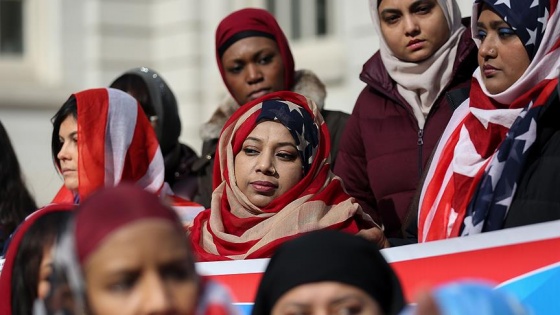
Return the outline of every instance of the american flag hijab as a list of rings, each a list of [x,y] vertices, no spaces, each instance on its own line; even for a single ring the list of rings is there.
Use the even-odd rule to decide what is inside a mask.
[[[164,185],[164,161],[156,134],[139,104],[133,97],[122,91],[110,88],[96,88],[82,91],[74,94],[77,102],[78,162],[79,187],[77,197],[63,185],[55,197],[52,203],[71,203],[82,200],[96,190],[103,187],[115,186],[122,181],[130,181],[151,192],[158,192]]]
[[[196,217],[191,232],[192,246],[201,261],[260,258],[269,257],[281,243],[309,231],[324,229],[335,229],[355,234],[362,228],[375,226],[373,221],[344,190],[341,180],[330,171],[330,136],[318,108],[314,102],[294,92],[284,91],[268,94],[244,105],[233,114],[222,129],[216,153],[216,160],[213,177],[214,189],[210,208],[204,211]],[[278,121],[288,128],[297,143],[299,153],[303,162],[303,178],[294,186],[264,207],[260,208],[251,203],[237,185],[234,170],[235,157],[241,150],[244,141],[258,123],[267,120]]]
[[[521,77],[510,87],[498,94],[490,94],[484,86],[480,68],[475,70],[469,98],[454,113],[437,147],[421,192],[418,221],[420,242],[472,234],[501,229],[514,196],[526,159],[537,136],[536,132],[541,110],[557,86],[560,63],[560,17],[557,8],[558,0],[476,0],[473,5],[472,21],[473,38],[480,47],[476,24],[483,4],[488,6],[508,23],[524,45],[531,62]]]

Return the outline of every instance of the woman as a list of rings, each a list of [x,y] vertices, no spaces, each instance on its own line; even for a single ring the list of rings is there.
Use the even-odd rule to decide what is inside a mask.
[[[52,202],[79,202],[95,190],[105,186],[113,186],[122,181],[131,181],[152,192],[157,192],[162,188],[164,181],[164,162],[154,130],[135,99],[126,93],[115,89],[100,88],[87,90],[73,94],[53,117],[52,150],[53,159],[64,180],[64,184]]]
[[[158,197],[136,186],[126,184],[101,190],[94,194],[80,205],[75,217],[57,244],[54,261],[53,288],[44,303],[37,303],[37,314],[97,314],[101,315],[156,314],[213,314],[235,314],[226,291],[215,283],[197,275],[192,252],[180,221],[172,209],[162,205]]]
[[[25,218],[29,214],[37,209],[35,202],[25,184],[18,160],[8,135],[0,121],[0,147],[3,151],[0,155],[0,254],[3,254],[4,245],[6,241],[16,228]]]
[[[419,241],[423,242],[553,220],[560,219],[560,198],[558,192],[560,165],[560,135],[557,122],[558,112],[558,78],[560,63],[560,30],[557,0],[530,3],[522,0],[511,0],[506,4],[483,0],[476,0],[473,6],[473,36],[479,47],[478,59],[479,67],[475,72],[469,98],[455,112],[438,145],[421,192],[418,222],[419,232]]]
[[[356,198],[366,213],[370,214],[378,223],[383,225],[385,237],[402,238],[401,229],[423,170],[457,103],[445,95],[452,90],[468,87],[476,64],[476,48],[465,28],[461,23],[461,15],[455,0],[427,0],[423,1],[409,0],[370,0],[370,7],[374,28],[379,36],[380,50],[365,63],[360,77],[366,84],[357,101],[342,138],[336,166],[334,172],[341,177],[349,194]]]
[[[137,99],[154,128],[163,154],[165,166],[165,176],[164,180],[168,183],[175,194],[189,200],[193,200],[197,185],[197,177],[192,172],[192,164],[199,158],[192,148],[179,142],[179,138],[181,131],[181,123],[175,96],[160,74],[151,69],[144,67],[129,70],[116,79],[110,86],[128,93]]]
[[[263,276],[257,292],[252,315],[315,314],[362,314],[366,315],[397,314],[404,305],[404,299],[398,279],[379,251],[376,246],[359,237],[335,231],[316,231],[284,244],[272,257]]]
[[[191,232],[191,237],[194,249],[201,261],[258,258],[269,257],[282,242],[306,232],[319,229],[337,229],[356,234],[362,229],[370,229],[374,223],[343,189],[341,181],[330,172],[329,161],[330,142],[327,129],[315,103],[298,94],[286,91],[268,94],[244,105],[233,114],[223,128],[216,153],[217,162],[214,174],[215,189],[212,198],[212,206],[196,217]]]
[[[223,80],[231,95],[219,107],[208,122],[201,127],[201,135],[203,142],[202,157],[194,166],[199,175],[199,191],[195,200],[209,208],[212,191],[212,172],[214,161],[214,155],[220,132],[228,118],[241,106],[254,99],[271,92],[288,90],[296,92],[310,98],[318,105],[326,123],[332,139],[331,158],[331,169],[334,164],[338,150],[338,142],[349,114],[338,111],[330,111],[323,108],[326,95],[325,85],[311,71],[303,70],[296,71],[292,54],[286,37],[273,16],[268,12],[261,9],[247,8],[232,13],[221,21],[216,31],[216,60]]]
[[[46,297],[49,288],[49,278],[52,273],[52,251],[57,237],[65,224],[69,219],[73,209],[73,205],[60,205],[52,204],[34,212],[20,225],[11,239],[7,252],[5,262],[0,274],[0,314],[23,315],[31,315],[34,299]]]

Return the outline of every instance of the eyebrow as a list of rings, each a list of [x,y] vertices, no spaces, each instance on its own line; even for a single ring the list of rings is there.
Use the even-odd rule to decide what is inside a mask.
[[[431,4],[433,3],[429,0],[418,0],[414,2],[409,6],[409,10],[413,10],[417,7],[423,4]],[[381,15],[393,13],[393,14],[397,14],[401,13],[401,10],[399,9],[392,8],[388,8],[381,11],[380,14]]]
[[[489,26],[492,29],[496,29],[500,27],[506,25],[507,27],[511,27],[505,21],[501,20],[493,20],[495,21],[490,21]],[[477,22],[477,27],[486,28],[486,24],[481,22]]]
[[[277,147],[289,146],[294,147],[297,151],[297,147],[295,143],[289,142],[279,142],[276,144],[276,148]],[[254,141],[259,143],[263,143],[264,141],[261,139],[253,137],[248,137],[244,140],[243,144],[244,143],[247,141]]]
[[[225,60],[224,64],[227,62],[232,62],[236,63],[240,62],[244,62],[245,59],[241,57],[236,57],[234,58],[229,60]],[[251,53],[250,59],[252,59],[256,56],[263,54],[267,48],[263,48],[259,50],[252,54]]]
[[[334,305],[342,303],[348,300],[356,300],[363,304],[363,299],[360,297],[356,295],[352,294],[349,294],[335,299],[334,300],[329,302],[330,305]]]

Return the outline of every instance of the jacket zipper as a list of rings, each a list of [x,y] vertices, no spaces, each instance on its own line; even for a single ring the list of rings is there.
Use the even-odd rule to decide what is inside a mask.
[[[424,145],[423,136],[423,129],[419,129],[418,132],[417,144],[418,146],[418,162],[419,178],[421,178],[422,174],[423,162],[422,164],[423,152],[423,143]]]

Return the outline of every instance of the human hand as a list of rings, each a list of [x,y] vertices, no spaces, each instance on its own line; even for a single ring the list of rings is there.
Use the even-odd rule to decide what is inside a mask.
[[[374,228],[360,230],[357,234],[358,235],[364,238],[369,241],[374,243],[381,249],[390,247],[390,245],[382,230],[381,229],[377,227],[372,227]]]

